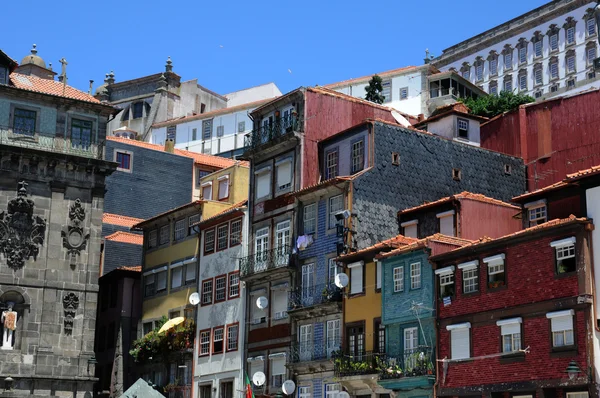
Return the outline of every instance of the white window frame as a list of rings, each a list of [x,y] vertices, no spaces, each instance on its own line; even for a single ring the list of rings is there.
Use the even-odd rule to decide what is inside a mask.
[[[512,55],[513,50],[511,49],[510,51],[504,54],[504,68],[505,70],[509,70],[512,69],[512,64],[513,62]]]
[[[383,80],[381,84],[382,86],[382,90],[381,94],[385,97],[383,103],[387,103],[392,101],[392,80],[390,79],[386,79],[388,80]]]
[[[558,61],[552,61],[549,66],[551,79],[555,79],[559,78],[559,72]]]
[[[535,85],[539,85],[543,84],[543,71],[541,67],[534,69],[534,83]]]
[[[410,270],[411,290],[413,290],[420,289],[422,285],[422,267],[421,262],[410,263]]]
[[[530,227],[542,224],[547,222],[547,209],[545,200],[540,200],[542,201],[538,201],[525,204],[524,207],[527,210],[528,224]]]
[[[312,203],[304,206],[303,211],[303,235],[311,235],[316,233],[317,225],[316,219],[317,215],[317,203]],[[307,225],[311,225],[313,228],[307,228]]]
[[[444,235],[444,232],[442,232],[442,219],[449,218],[451,219],[452,223],[452,234],[448,236],[456,236],[456,230],[455,221],[454,216],[455,218],[455,211],[453,210],[449,210],[451,211],[448,211],[436,214],[436,218],[438,219],[440,233]]]
[[[340,195],[333,196],[328,199],[328,223],[329,221],[328,229],[335,229],[340,222],[337,221],[335,217],[336,214],[344,209],[344,197],[341,193]],[[334,208],[334,204],[337,206]],[[339,206],[339,208],[336,207]]]
[[[449,325],[445,328],[450,332],[451,356],[451,360],[465,360],[471,358],[471,339],[470,332],[471,324],[468,322],[464,323],[451,325]],[[453,346],[453,342],[452,337],[453,333],[464,332],[465,330],[467,331],[466,336],[467,341],[466,342],[466,346],[468,349],[468,353],[465,357],[465,353],[456,353],[456,349]]]
[[[186,218],[176,220],[174,224],[174,240],[177,241],[184,239],[187,235],[186,233],[187,231]]]
[[[519,64],[527,63],[527,48],[525,44],[524,46],[519,48],[518,50]]]
[[[202,200],[212,200],[213,194],[213,192],[212,181],[209,181],[202,184],[201,185]],[[206,189],[210,189],[210,195],[205,195],[205,191]]]
[[[325,394],[324,397],[327,398],[339,398],[339,393],[340,395],[341,388],[339,383],[326,383],[324,387]]]
[[[394,268],[393,269],[393,284],[394,290],[393,290],[395,293],[404,291],[404,268],[403,266],[399,266]]]
[[[463,263],[457,265],[457,268],[462,271],[463,279],[463,294],[475,293],[479,291],[479,269],[478,271],[479,262],[476,260]],[[467,281],[474,281],[468,285],[469,286],[475,288],[467,290]]]
[[[404,100],[408,99],[409,89],[408,87],[402,87],[399,92],[400,94],[400,100]]]
[[[594,43],[594,46],[591,46],[586,49],[586,56],[588,65],[592,65],[594,61],[597,57],[597,49]]]
[[[567,56],[565,61],[566,63],[566,67],[567,73],[575,73],[576,71],[576,60],[575,55],[571,55]]]
[[[567,347],[575,345],[575,335],[574,310],[570,309],[556,312],[547,313],[546,316],[551,322],[552,343],[552,347]],[[561,328],[557,325],[560,321],[569,324],[570,328]],[[557,344],[557,335],[562,335],[563,344]]]
[[[416,220],[412,220],[404,222],[400,224],[401,228],[403,228],[403,235],[407,237],[418,238],[418,220],[414,219]],[[413,233],[414,230],[414,235]]]
[[[260,169],[255,171],[255,200],[259,200],[267,198],[271,195],[272,189],[272,184],[271,167],[269,166],[267,167],[263,167]],[[259,196],[258,183],[259,178],[263,178],[267,174],[268,182],[268,188],[266,192],[261,196]]]
[[[456,136],[459,138],[468,139],[469,137],[469,120],[462,118],[457,118],[457,131]],[[466,136],[461,136],[461,131],[465,132]]]
[[[582,392],[567,392],[566,394],[566,398],[589,398],[589,393],[584,391]]]
[[[502,341],[502,351],[505,353],[510,353],[517,352],[522,349],[522,336],[521,331],[522,317],[500,320],[496,322],[497,326],[501,328],[500,332]],[[510,349],[506,351],[506,338],[508,337]]]
[[[293,166],[292,157],[287,157],[289,158],[282,159],[276,162],[275,165],[276,186],[278,192],[283,191],[291,190],[292,185],[293,181]],[[289,165],[290,170],[289,173],[289,182],[285,183],[286,184],[281,185],[279,181],[279,168],[284,165]]]
[[[350,295],[358,294],[362,294],[364,291],[364,272],[363,267],[364,269],[364,264],[363,260],[358,262],[352,263],[347,266],[350,272]],[[357,273],[358,271],[357,278],[360,282],[359,286],[355,286],[352,282],[352,277],[356,271]]]
[[[212,330],[203,330],[199,332],[199,338],[200,342],[199,346],[199,356],[209,355],[211,351],[211,338]]]
[[[230,183],[229,174],[221,176],[217,180],[218,188],[217,199],[220,200],[225,199],[229,197]],[[226,195],[223,195],[222,190],[222,188],[224,182],[225,191]]]
[[[455,267],[453,266],[449,266],[439,269],[435,270],[435,275],[439,277],[439,281],[440,295],[441,293],[441,288],[445,286],[453,285],[455,284],[454,277],[454,273]]]

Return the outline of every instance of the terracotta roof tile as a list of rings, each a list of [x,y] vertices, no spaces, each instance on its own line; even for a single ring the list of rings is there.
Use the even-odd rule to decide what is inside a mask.
[[[432,207],[453,201],[454,200],[460,200],[462,199],[473,200],[485,203],[511,208],[517,210],[521,209],[517,206],[483,195],[464,191],[460,193],[439,199],[435,201],[425,203],[421,205],[399,211],[398,214],[401,215],[414,212],[419,211],[426,208]]]
[[[247,204],[248,200],[243,200],[217,213],[212,216],[202,220],[192,225],[194,226],[198,225],[202,225],[225,215],[238,209],[244,208]]]
[[[44,79],[34,76],[24,75],[17,73],[12,73],[10,76],[10,80],[13,86],[20,89],[35,92],[83,101],[87,102],[100,104],[101,102],[89,94],[57,81],[48,79]]]
[[[364,76],[350,79],[326,85],[323,87],[330,88],[335,88],[355,83],[364,82],[362,81],[368,82],[374,74],[372,75]],[[378,73],[374,73],[383,78],[405,72],[411,71],[418,68],[417,66],[407,66],[391,70]]]
[[[358,251],[342,255],[337,258],[340,261],[345,261],[345,260],[371,252],[379,250],[392,249],[400,247],[398,246],[403,246],[412,244],[418,241],[416,238],[412,238],[401,235],[398,235],[394,237],[377,243],[369,247],[367,247]]]
[[[476,241],[474,241],[450,236],[437,233],[430,236],[416,241],[410,244],[395,249],[389,252],[383,253],[376,256],[377,259],[381,259],[395,256],[404,253],[412,251],[419,248],[423,248],[428,246],[431,241],[438,242],[459,247],[461,247],[472,244]]]
[[[293,192],[289,193],[290,196],[296,196],[304,194],[332,185],[339,183],[350,181],[354,179],[354,176],[340,176],[334,178],[317,183],[303,188]]]
[[[569,184],[563,181],[558,182],[550,185],[536,190],[531,192],[520,195],[513,198],[511,199],[516,202],[521,202],[531,197],[536,196],[542,193],[548,192],[562,188],[568,186]]]
[[[237,163],[244,167],[249,167],[249,162],[245,161],[239,161],[212,155],[198,153],[179,149],[175,149],[174,154],[185,157],[192,158],[195,164],[203,165],[221,168],[231,167]],[[165,152],[163,145],[154,144],[142,141],[133,140],[120,137],[108,136],[107,140],[119,142],[143,148]]]
[[[140,272],[141,274],[142,267],[140,266],[122,266],[115,268],[118,270],[131,271],[136,272]]]
[[[142,219],[125,216],[108,213],[104,213],[103,216],[102,222],[105,224],[117,225],[130,228],[134,225],[144,220]]]
[[[143,236],[140,234],[136,234],[128,232],[118,231],[114,233],[105,237],[105,241],[106,240],[123,243],[133,244],[138,245],[143,245]]]
[[[600,165],[596,165],[598,166],[592,166],[591,168],[578,171],[578,172],[570,174],[568,174],[565,180],[566,181],[570,181],[582,178],[583,177],[594,175],[600,173]]]

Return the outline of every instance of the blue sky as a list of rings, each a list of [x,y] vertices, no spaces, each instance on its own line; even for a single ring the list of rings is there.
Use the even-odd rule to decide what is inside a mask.
[[[35,2],[23,3],[13,1],[4,5],[5,16],[24,16],[19,18],[3,18],[2,27],[5,33],[0,40],[0,48],[18,61],[28,54],[32,43],[37,43],[39,55],[52,64],[55,71],[60,71],[59,59],[65,57],[68,62],[69,84],[86,91],[91,78],[95,81],[94,88],[101,84],[106,73],[113,69],[117,82],[163,71],[167,55],[172,57],[175,72],[185,80],[197,78],[200,84],[220,94],[274,81],[284,93],[300,86],[321,85],[405,66],[422,64],[426,47],[435,55],[450,46],[541,5],[549,0],[431,0],[427,1],[399,0],[373,2],[369,1],[303,0],[294,2],[276,1],[188,1],[154,2],[134,0],[78,1],[47,2],[36,11],[23,12],[23,8],[36,8]]]

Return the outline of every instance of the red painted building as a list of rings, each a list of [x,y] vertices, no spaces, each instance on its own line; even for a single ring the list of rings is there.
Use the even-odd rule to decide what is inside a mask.
[[[592,225],[589,219],[571,217],[566,219],[555,220],[496,239],[483,239],[473,244],[431,258],[435,268],[438,321],[438,397],[453,397],[474,396],[490,398],[510,398],[514,397],[541,398],[597,397],[593,345],[594,334],[592,262],[590,250]]]
[[[528,168],[528,189],[532,191],[552,184],[562,180],[564,176],[600,163],[600,113],[597,108],[600,101],[600,89],[566,97],[561,97],[521,106],[516,110],[500,115],[481,125],[481,147],[523,158]]]

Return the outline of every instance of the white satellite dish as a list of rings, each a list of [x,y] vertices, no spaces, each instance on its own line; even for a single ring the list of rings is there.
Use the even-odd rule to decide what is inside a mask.
[[[256,305],[259,309],[263,310],[267,308],[269,303],[269,301],[266,297],[262,296],[259,296],[256,301]]]
[[[341,398],[350,398],[350,396],[348,392],[344,391],[343,391],[338,394],[338,397]]]
[[[402,125],[403,127],[407,127],[411,125],[409,121],[397,111],[396,110],[392,110],[391,113],[394,118],[398,124]],[[339,398],[343,398],[345,397],[341,397]]]
[[[348,285],[349,281],[349,280],[348,276],[344,273],[339,273],[335,275],[335,285],[340,288],[344,288]]]
[[[264,373],[260,371],[259,371],[255,373],[254,374],[252,378],[253,384],[257,386],[258,387],[262,386],[265,382],[266,381],[266,377]]]
[[[283,382],[282,386],[282,390],[286,395],[290,395],[294,393],[295,389],[295,383],[291,380],[287,380]]]
[[[199,293],[195,292],[196,293],[192,293],[189,297],[189,302],[190,304],[195,306],[196,305],[200,302],[200,297]]]

